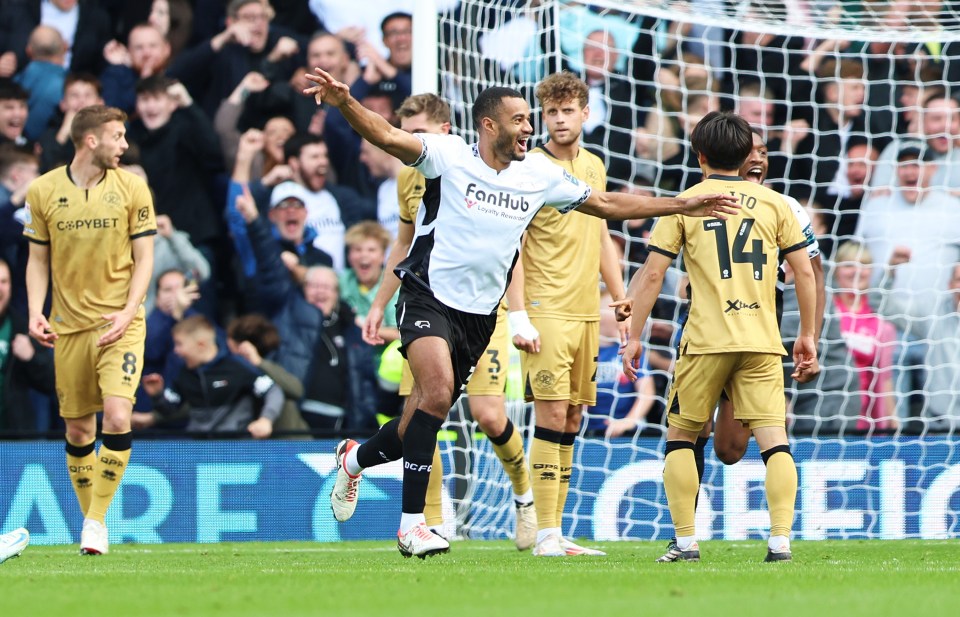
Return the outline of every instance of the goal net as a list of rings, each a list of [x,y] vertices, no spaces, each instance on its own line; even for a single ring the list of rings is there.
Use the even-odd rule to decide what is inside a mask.
[[[735,110],[760,132],[768,148],[767,184],[799,200],[809,214],[823,254],[828,303],[820,343],[821,375],[804,387],[788,381],[788,425],[801,479],[794,534],[801,538],[956,537],[960,531],[960,453],[955,439],[960,413],[960,318],[957,309],[960,269],[960,121],[954,84],[960,83],[960,15],[954,2],[875,0],[836,2],[823,0],[658,2],[595,0],[591,2],[465,0],[438,15],[438,88],[453,107],[455,130],[469,139],[475,137],[469,111],[476,94],[490,85],[516,86],[531,102],[539,141],[545,140],[533,91],[538,79],[563,68],[582,76],[590,87],[590,117],[584,127],[584,143],[606,161],[611,189],[671,196],[702,179],[687,137],[698,120],[712,109]],[[586,414],[563,524],[565,534],[598,539],[664,539],[673,533],[661,483],[665,401],[685,299],[683,271],[673,268],[656,307],[646,347],[650,367],[644,392],[623,385],[614,358],[599,370],[602,405]],[[487,442],[478,434],[465,401],[456,407],[447,428],[460,436],[443,444],[457,533],[470,537],[501,537],[513,533],[509,485]],[[742,463],[724,467],[709,451],[698,511],[698,532],[703,538],[758,538],[769,522],[764,510],[763,465],[753,443]],[[614,222],[609,228],[623,251],[624,277],[630,277],[644,262],[651,221]],[[631,407],[639,396],[648,412],[642,429],[611,440],[604,435],[604,420]],[[798,327],[795,294],[787,285],[782,332],[788,349]],[[530,436],[533,410],[515,397],[508,404],[510,417]]]

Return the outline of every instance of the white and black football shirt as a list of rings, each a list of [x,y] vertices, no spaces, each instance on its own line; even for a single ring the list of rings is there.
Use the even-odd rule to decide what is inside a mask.
[[[410,166],[417,168],[427,179],[426,189],[417,213],[415,238],[408,255],[397,267],[400,277],[410,276],[428,287],[439,301],[451,308],[472,314],[490,314],[495,310],[505,291],[511,270],[519,252],[522,234],[539,210],[546,205],[566,214],[589,198],[591,189],[541,154],[528,154],[524,161],[513,161],[505,170],[498,172],[488,166],[480,157],[476,146],[470,146],[458,135],[416,134],[423,144],[422,156]]]

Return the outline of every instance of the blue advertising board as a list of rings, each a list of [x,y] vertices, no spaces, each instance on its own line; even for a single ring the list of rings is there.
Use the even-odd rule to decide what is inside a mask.
[[[112,542],[138,543],[303,540],[326,541],[395,538],[399,514],[401,466],[398,462],[366,471],[356,516],[345,524],[335,523],[327,499],[335,478],[334,441],[144,441],[135,442],[133,456],[107,518]],[[942,439],[801,440],[793,444],[800,481],[794,530],[796,538],[948,538],[960,536],[960,456],[953,441]],[[574,536],[599,540],[668,538],[672,533],[662,485],[662,441],[642,438],[635,441],[580,441],[563,529]],[[82,518],[66,472],[62,443],[37,441],[0,443],[0,519],[3,531],[26,525],[37,545],[77,543]],[[506,537],[514,525],[509,486],[486,441],[476,441],[468,458],[448,443],[441,443],[449,476],[445,484],[445,516],[458,519],[460,532],[473,537]],[[764,466],[754,450],[740,464],[727,467],[709,458],[698,510],[697,533],[704,538],[732,539],[759,538],[768,526],[763,489]],[[465,472],[464,458],[474,467]]]

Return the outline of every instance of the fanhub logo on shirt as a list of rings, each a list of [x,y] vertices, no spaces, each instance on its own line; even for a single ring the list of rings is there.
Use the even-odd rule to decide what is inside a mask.
[[[519,210],[523,212],[527,212],[531,206],[521,195],[519,197],[503,191],[494,191],[479,189],[476,183],[469,183],[466,189],[465,196],[465,201],[468,208],[471,208],[481,202],[497,206],[504,209]]]
[[[727,307],[723,313],[728,313],[732,311],[738,313],[742,310],[759,310],[761,305],[757,302],[755,302],[748,304],[738,299],[732,300],[726,300]]]

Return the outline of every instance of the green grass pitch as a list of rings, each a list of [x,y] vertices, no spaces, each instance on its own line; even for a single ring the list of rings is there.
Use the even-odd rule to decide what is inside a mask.
[[[245,616],[253,617],[315,615],[359,616],[508,615],[539,617],[574,615],[585,617],[669,615],[696,617],[714,615],[778,617],[787,616],[960,616],[960,541],[849,541],[795,542],[793,563],[762,564],[766,546],[761,542],[703,542],[701,563],[653,564],[666,544],[662,542],[587,543],[607,550],[608,557],[538,558],[517,551],[506,541],[453,542],[451,554],[426,559],[403,559],[389,542],[316,543],[244,543],[197,545],[117,545],[104,557],[79,557],[76,546],[30,546],[21,557],[0,565],[0,616],[58,617]]]

